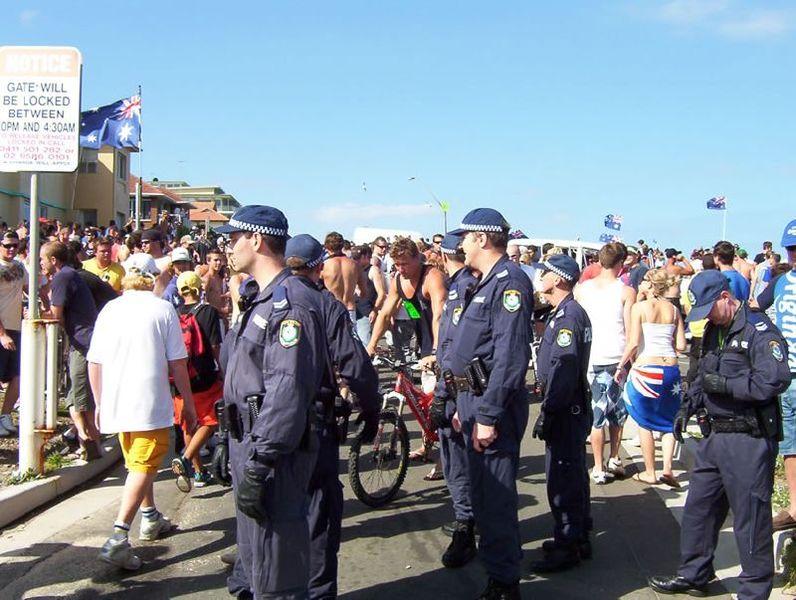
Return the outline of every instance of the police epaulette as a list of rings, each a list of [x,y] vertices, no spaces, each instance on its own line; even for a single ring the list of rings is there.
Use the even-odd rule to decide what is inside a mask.
[[[766,314],[762,312],[758,312],[749,310],[751,311],[747,311],[747,322],[753,326],[756,330],[761,331],[766,331],[772,324],[770,320]]]
[[[273,299],[273,307],[274,311],[287,311],[290,307],[290,303],[287,296],[287,288],[283,285],[279,285],[274,288],[272,299]]]

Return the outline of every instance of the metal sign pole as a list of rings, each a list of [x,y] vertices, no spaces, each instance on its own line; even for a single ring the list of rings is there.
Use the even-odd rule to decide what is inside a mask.
[[[29,249],[28,294],[28,318],[31,320],[39,320],[38,289],[39,291],[39,273],[40,239],[39,216],[38,173],[32,173],[30,187],[30,202],[29,235],[30,240]]]

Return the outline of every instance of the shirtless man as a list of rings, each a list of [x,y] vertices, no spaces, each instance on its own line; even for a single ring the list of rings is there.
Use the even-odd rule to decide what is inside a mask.
[[[355,290],[360,283],[363,290],[366,286],[363,272],[359,269],[355,261],[343,255],[344,239],[341,234],[333,231],[326,236],[324,245],[330,256],[324,262],[321,277],[325,287],[345,306],[353,323],[356,322]]]
[[[229,301],[230,295],[224,291],[224,278],[221,272],[223,264],[223,257],[221,251],[216,249],[212,249],[207,253],[205,265],[201,265],[196,268],[197,274],[201,277],[205,294],[205,301],[219,312],[221,316],[226,318],[230,314]]]
[[[684,257],[682,253],[672,248],[665,249],[666,262],[665,271],[674,277],[674,282],[670,288],[666,291],[664,297],[677,307],[681,314],[683,314],[680,298],[681,293],[680,286],[682,277],[695,275],[695,271],[692,265]]]
[[[414,324],[423,365],[429,367],[435,360],[439,322],[447,293],[444,275],[440,270],[423,264],[417,245],[409,238],[400,238],[393,243],[390,254],[397,271],[396,276],[391,280],[388,294],[383,307],[375,321],[371,338],[367,348],[370,355],[374,356],[377,343],[389,327],[392,318],[403,304]]]

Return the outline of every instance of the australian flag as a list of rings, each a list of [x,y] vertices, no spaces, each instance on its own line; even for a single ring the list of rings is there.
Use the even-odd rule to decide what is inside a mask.
[[[621,230],[621,226],[623,221],[623,217],[618,215],[608,214],[605,218],[604,223],[605,227],[618,231]]]
[[[723,196],[718,196],[712,198],[708,200],[706,205],[707,209],[716,210],[726,210],[726,198]]]
[[[509,233],[509,238],[512,239],[522,239],[527,238],[526,234],[521,230],[517,229]]]
[[[607,233],[602,233],[599,238],[599,241],[603,243],[609,243],[621,241],[619,237],[615,235]]]
[[[140,149],[141,133],[141,98],[137,94],[129,98],[123,99],[109,105],[94,108],[81,113],[80,146],[84,148],[98,149],[104,145],[120,148],[129,148]]]

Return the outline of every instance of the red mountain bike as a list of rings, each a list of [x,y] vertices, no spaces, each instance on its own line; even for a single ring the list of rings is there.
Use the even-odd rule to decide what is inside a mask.
[[[349,479],[352,490],[359,500],[370,507],[381,507],[393,499],[403,483],[409,466],[409,436],[401,413],[407,405],[421,427],[424,443],[429,446],[438,440],[437,431],[430,426],[429,410],[434,394],[426,394],[414,384],[411,370],[406,363],[379,355],[380,361],[397,374],[393,388],[385,393],[376,436],[371,444],[363,445],[359,436],[354,438],[350,450],[348,462]]]

